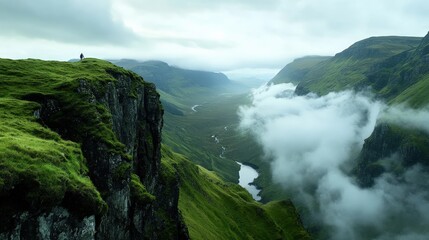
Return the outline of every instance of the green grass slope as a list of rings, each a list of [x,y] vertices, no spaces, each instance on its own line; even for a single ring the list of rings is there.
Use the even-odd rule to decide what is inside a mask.
[[[62,139],[60,135],[43,126],[37,117],[37,111],[41,106],[35,101],[41,96],[47,96],[62,102],[70,116],[77,114],[83,116],[81,124],[81,131],[93,135],[108,146],[114,152],[123,152],[123,145],[119,143],[113,133],[104,108],[89,103],[83,94],[78,94],[76,90],[80,80],[84,79],[96,86],[103,83],[115,80],[110,73],[125,71],[107,62],[93,59],[87,59],[81,62],[71,63],[51,61],[30,60],[16,60],[0,59],[0,201],[2,226],[6,226],[10,220],[6,218],[17,211],[26,210],[42,211],[58,205],[69,206],[86,215],[99,214],[106,210],[106,205],[99,193],[89,178],[87,166],[78,143],[73,142]]]
[[[367,86],[367,75],[372,72],[374,66],[393,56],[417,47],[422,38],[412,37],[372,37],[358,42],[354,44],[347,49],[337,54],[332,58],[315,65],[303,78],[297,88],[297,94],[303,94],[313,92],[323,95],[333,91],[340,91],[346,89],[353,89],[357,87]]]
[[[406,103],[410,106],[416,108],[422,107],[429,104],[429,98],[426,96],[429,91],[429,33],[420,43],[417,48],[394,56],[373,67],[374,70],[369,74],[366,84],[372,87],[377,93],[381,97],[393,104],[402,103]]]
[[[191,239],[287,239],[310,239],[310,237],[303,227],[300,221],[295,209],[291,203],[287,201],[280,201],[274,202],[264,205],[253,200],[251,196],[246,190],[235,184],[225,182],[214,173],[192,163],[183,156],[172,152],[167,148],[163,146],[162,155],[162,161],[164,172],[169,172],[172,176],[176,170],[180,180],[180,187],[179,208],[188,227]]]
[[[288,64],[275,75],[269,82],[275,84],[284,83],[289,83],[298,84],[308,72],[311,68],[323,61],[330,59],[332,57],[326,56],[308,56],[299,58]]]

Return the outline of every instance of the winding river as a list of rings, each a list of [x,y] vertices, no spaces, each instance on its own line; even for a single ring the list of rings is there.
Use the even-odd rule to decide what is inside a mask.
[[[253,181],[259,176],[258,172],[253,168],[247,165],[238,162],[236,163],[240,165],[239,176],[239,185],[246,189],[252,196],[254,200],[259,201],[261,200],[261,198],[258,194],[261,192],[253,185],[252,186]],[[214,141],[215,143],[220,145],[221,147],[221,152],[219,156],[221,159],[225,159],[225,157],[226,147],[221,144],[219,139],[217,135],[212,135],[211,137]],[[195,106],[191,109],[196,112],[195,108],[201,105],[193,105]],[[223,130],[228,131],[228,127],[226,125]]]
[[[195,112],[197,112],[196,108],[202,106],[200,105],[195,105],[192,107],[190,108]]]

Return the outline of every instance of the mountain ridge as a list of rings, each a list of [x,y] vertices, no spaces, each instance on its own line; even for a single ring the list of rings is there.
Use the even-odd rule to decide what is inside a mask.
[[[313,67],[304,77],[297,86],[296,93],[304,96],[307,92],[312,92],[323,95],[331,91],[340,91],[343,89],[355,89],[367,86],[367,77],[369,73],[373,72],[373,66],[382,62],[394,56],[415,48],[420,44],[421,38],[409,37],[372,37],[358,42],[341,52],[337,54],[332,58],[327,61],[322,62]]]

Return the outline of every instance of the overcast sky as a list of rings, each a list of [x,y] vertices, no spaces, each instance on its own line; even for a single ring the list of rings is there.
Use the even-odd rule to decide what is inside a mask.
[[[361,0],[357,1],[335,0],[210,0],[76,0],[0,0],[0,58],[35,58],[61,60],[77,58],[82,51],[87,57],[108,58],[131,58],[141,60],[155,59],[166,61],[171,64],[187,68],[227,72],[232,76],[240,76],[244,72],[257,76],[268,77],[295,58],[307,55],[333,55],[357,41],[371,36],[392,35],[425,36],[429,29],[429,3],[425,0]]]

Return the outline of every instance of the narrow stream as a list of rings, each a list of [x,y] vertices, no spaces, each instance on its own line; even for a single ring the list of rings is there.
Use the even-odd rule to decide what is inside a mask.
[[[194,105],[191,109],[195,112],[197,112],[196,108],[202,106],[200,105]]]
[[[239,176],[239,185],[246,189],[252,196],[254,200],[259,201],[261,200],[261,198],[258,194],[261,192],[253,185],[252,186],[253,181],[259,176],[258,172],[253,168],[247,165],[238,162],[236,163],[240,165]],[[220,158],[225,159],[225,157],[226,147],[222,145],[220,140],[217,135],[216,136],[215,134],[210,137],[214,140],[215,143],[220,145],[221,149],[221,152],[219,156]],[[226,125],[223,130],[228,131],[228,127]],[[197,111],[194,108],[192,110]],[[198,106],[200,105],[196,105],[194,106]]]
[[[239,178],[239,185],[245,188],[252,196],[256,201],[260,201],[261,197],[258,195],[260,191],[255,186],[250,184],[259,176],[257,175],[259,175],[257,171],[251,167],[247,165],[245,165],[239,162],[236,162],[240,165]]]

